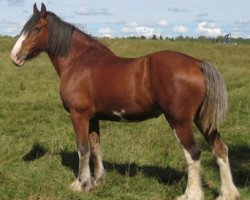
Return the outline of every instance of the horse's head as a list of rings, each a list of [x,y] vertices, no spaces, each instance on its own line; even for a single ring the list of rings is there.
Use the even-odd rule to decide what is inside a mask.
[[[18,66],[22,66],[26,60],[33,57],[42,51],[46,50],[48,46],[48,26],[47,13],[45,5],[42,2],[41,11],[38,10],[36,4],[34,4],[33,9],[33,14],[29,20],[27,21],[22,30],[20,38],[18,39],[11,52],[11,58],[14,63]]]

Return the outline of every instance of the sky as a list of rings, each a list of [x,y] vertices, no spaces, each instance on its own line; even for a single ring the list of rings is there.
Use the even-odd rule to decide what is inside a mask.
[[[15,36],[19,34],[22,28],[25,23],[33,13],[33,6],[35,2],[40,11],[42,1],[46,6],[47,10],[52,11],[65,21],[69,22],[78,26],[83,31],[96,37],[117,37],[140,36],[150,37],[154,34],[158,36],[169,37],[176,37],[180,35],[184,36],[196,37],[201,36],[214,37],[231,33],[232,37],[237,37],[250,38],[250,0],[128,0],[124,1],[112,0],[45,0],[41,1],[33,0],[0,0],[0,35],[6,35]]]

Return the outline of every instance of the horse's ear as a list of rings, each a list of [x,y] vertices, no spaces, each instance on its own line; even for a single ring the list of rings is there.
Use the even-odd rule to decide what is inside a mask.
[[[44,4],[45,3],[42,3],[41,10],[41,15],[44,19],[45,18],[47,13],[46,8]]]
[[[36,2],[33,6],[33,13],[36,14],[39,12],[39,11],[37,7]]]

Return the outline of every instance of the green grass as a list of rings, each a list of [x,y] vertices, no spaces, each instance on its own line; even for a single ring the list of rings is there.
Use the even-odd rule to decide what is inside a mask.
[[[104,163],[108,174],[102,184],[89,193],[74,193],[68,189],[69,184],[75,179],[78,163],[74,134],[68,114],[63,108],[58,92],[59,84],[59,79],[46,54],[42,54],[33,60],[26,63],[23,68],[17,68],[11,63],[10,52],[15,40],[10,38],[0,38],[0,189],[0,199],[85,199],[132,199],[149,200],[173,199],[184,192],[186,185],[186,163],[181,149],[174,137],[171,130],[163,117],[139,123],[129,124],[106,122],[101,122],[101,137],[104,154]],[[244,200],[250,199],[249,183],[250,179],[250,110],[249,106],[250,98],[249,90],[250,86],[250,45],[229,45],[186,42],[110,39],[103,39],[103,43],[111,48],[116,54],[127,57],[136,57],[164,49],[170,49],[180,51],[201,59],[209,60],[216,64],[219,70],[225,79],[229,94],[229,101],[230,107],[226,121],[221,128],[222,135],[229,148],[230,161],[235,182]],[[199,133],[195,130],[195,136],[202,150],[202,178],[206,199],[214,199],[218,194],[220,185],[218,169],[214,161],[209,148]]]

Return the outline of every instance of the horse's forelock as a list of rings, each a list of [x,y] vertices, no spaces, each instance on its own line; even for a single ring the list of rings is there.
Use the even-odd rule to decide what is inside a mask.
[[[22,33],[28,33],[32,31],[33,30],[40,19],[41,18],[40,13],[34,13],[26,23],[23,28],[21,32]]]

